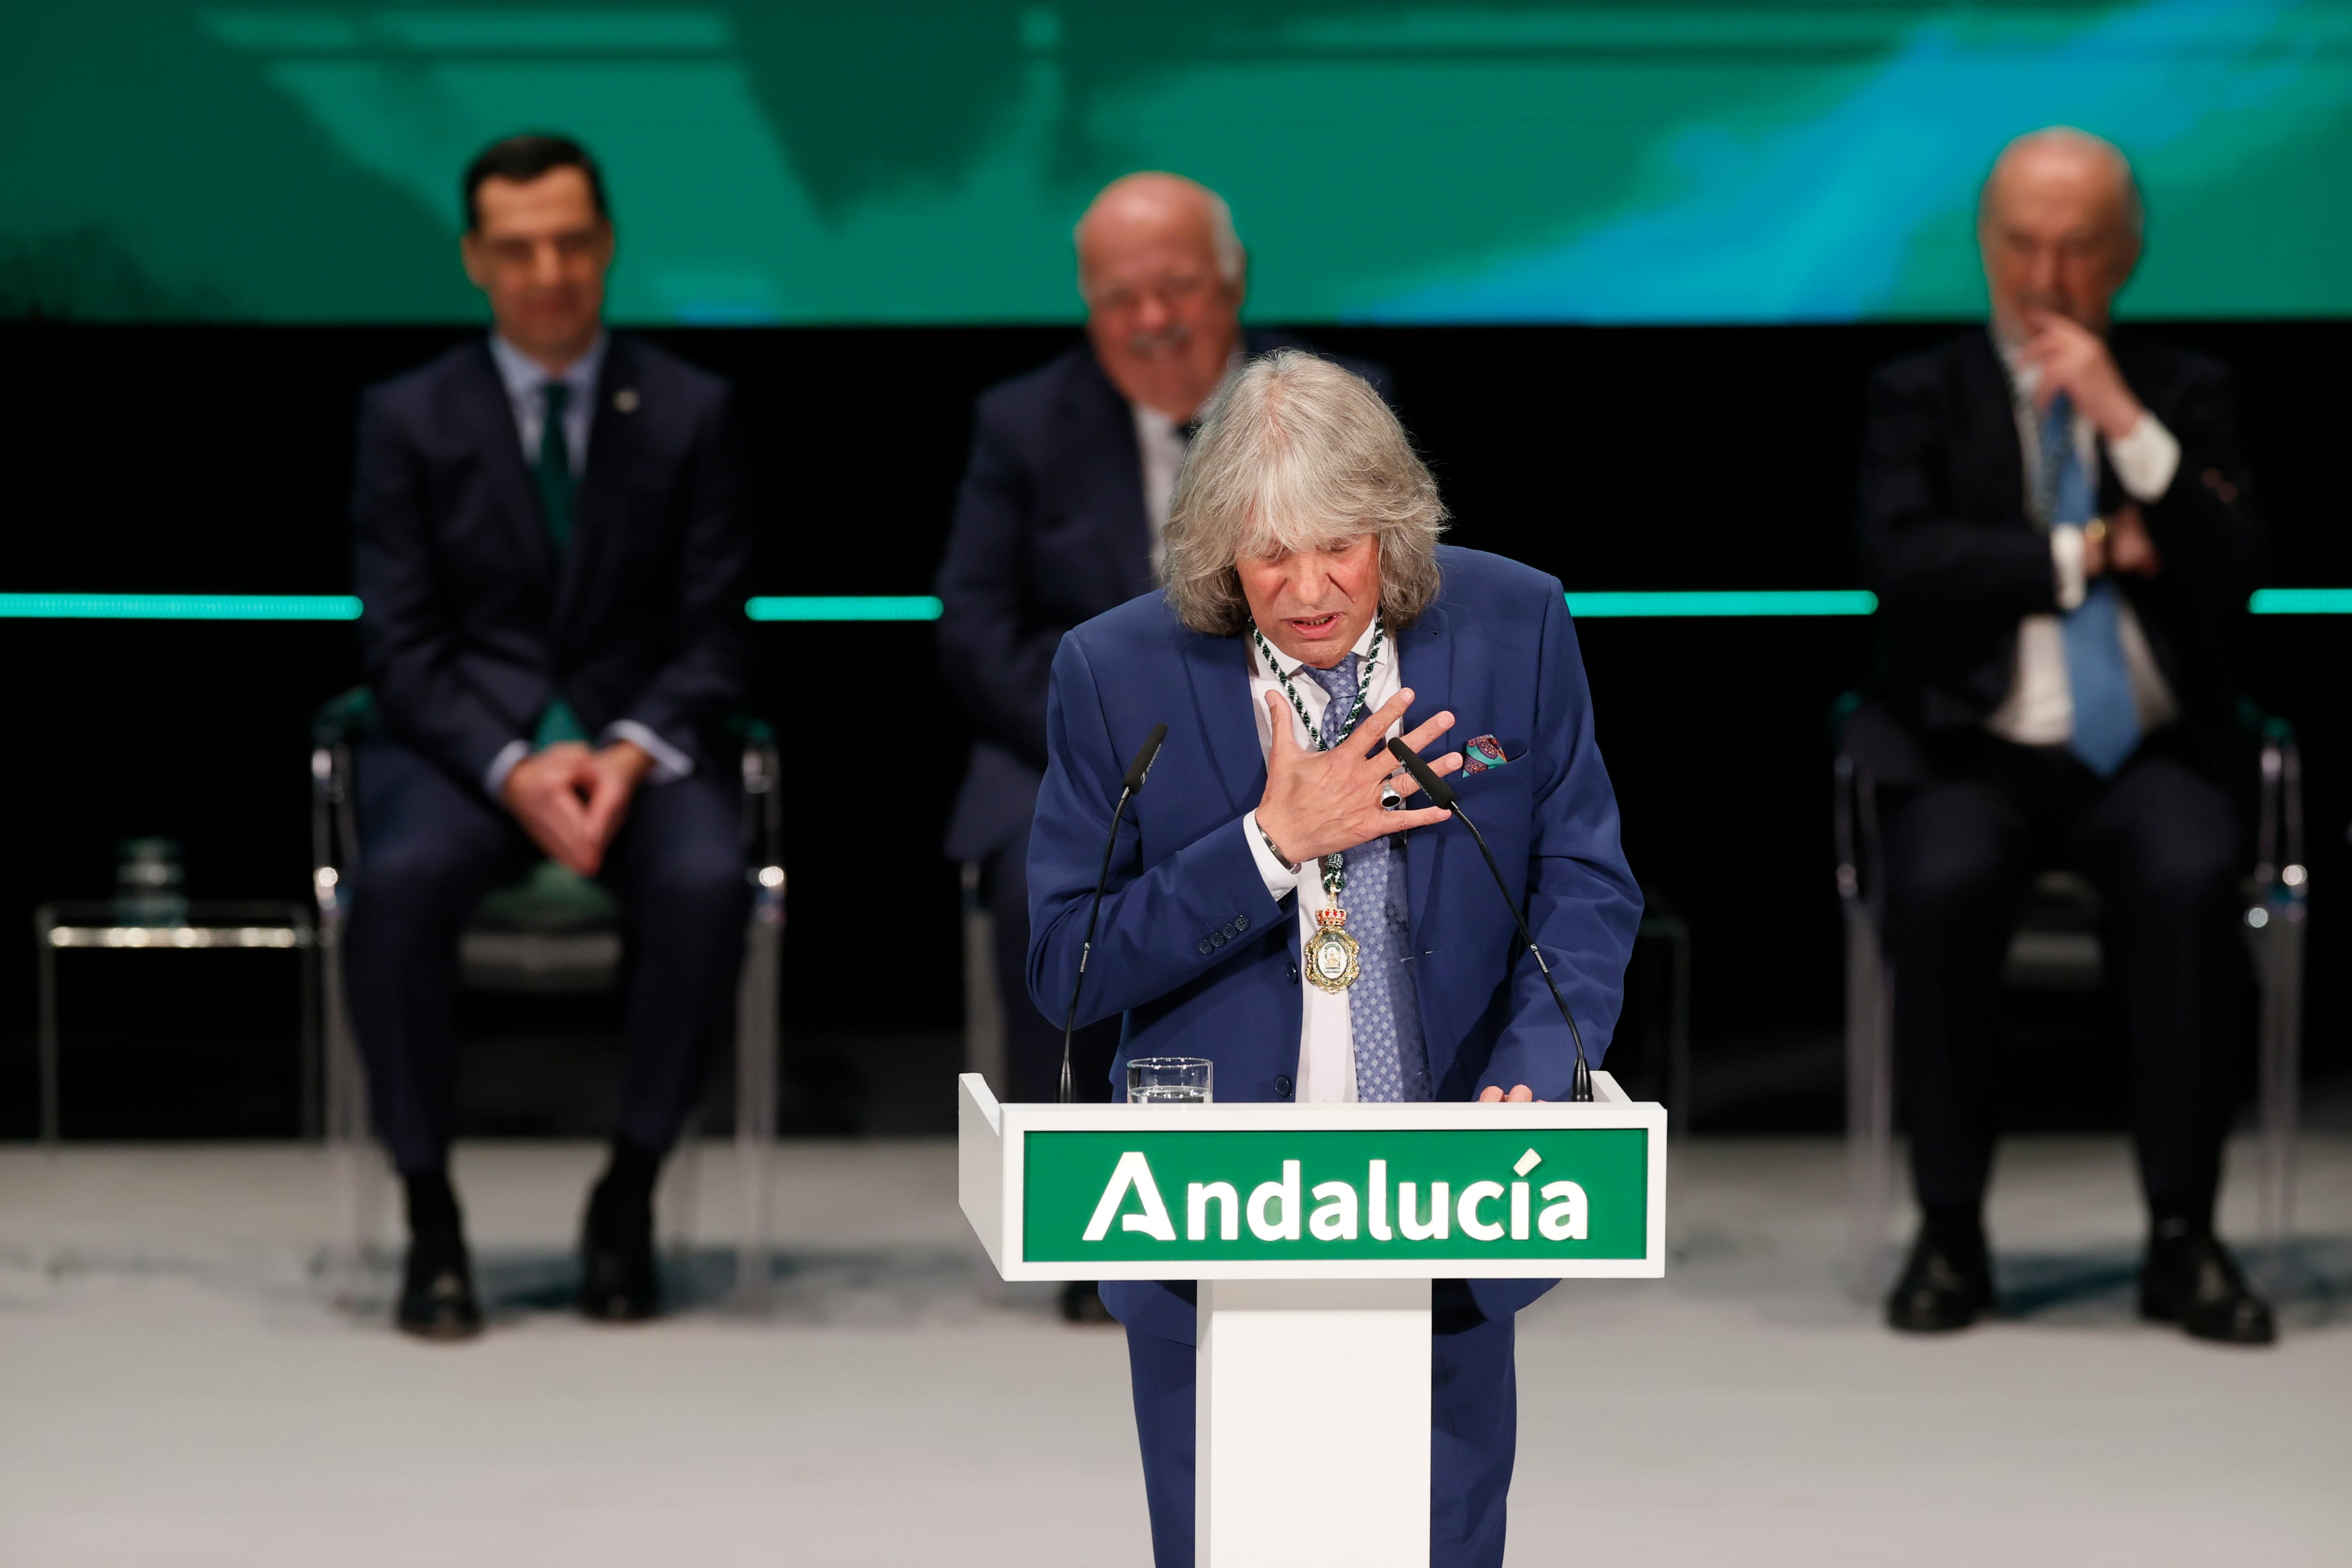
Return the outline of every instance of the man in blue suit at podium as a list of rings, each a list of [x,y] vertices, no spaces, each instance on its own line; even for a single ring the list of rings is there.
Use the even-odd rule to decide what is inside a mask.
[[[1432,478],[1376,391],[1343,368],[1287,351],[1250,364],[1223,393],[1192,445],[1176,486],[1166,539],[1166,594],[1139,597],[1069,632],[1053,661],[1045,776],[1032,838],[1030,990],[1049,1015],[1068,1005],[1122,775],[1155,722],[1169,726],[1150,782],[1119,826],[1079,1008],[1081,1022],[1124,1015],[1115,1079],[1135,1057],[1209,1058],[1222,1101],[1517,1100],[1567,1098],[1575,1063],[1571,1038],[1475,847],[1443,810],[1405,805],[1412,787],[1381,748],[1392,735],[1423,752],[1451,733],[1473,743],[1432,758],[1485,832],[1596,1060],[1614,1025],[1640,909],[1560,583],[1525,565],[1436,543],[1445,515]],[[1517,1429],[1512,1315],[1549,1287],[1543,1280],[1439,1281],[1433,1298],[1433,1563],[1499,1565]],[[1101,1293],[1126,1328],[1157,1563],[1193,1563],[1195,1289],[1190,1283],[1114,1282]]]
[[[1023,1005],[1030,932],[1025,868],[1032,816],[1045,762],[1045,716],[1051,657],[1066,630],[1151,588],[1160,570],[1167,510],[1187,445],[1218,387],[1247,357],[1300,344],[1286,334],[1242,325],[1249,262],[1225,201],[1204,186],[1172,174],[1142,171],[1112,182],[1092,202],[1076,230],[1078,288],[1087,306],[1087,337],[1037,369],[987,391],[975,406],[973,442],[938,582],[941,669],[974,733],[970,764],[947,828],[947,854],[982,867],[980,891],[993,919],[996,979],[1004,1007],[1007,1100],[1049,1100],[1057,1093],[1063,1016]],[[1118,1031],[1112,1024],[1078,1031],[1071,1046],[1079,1100],[1102,1100]],[[1062,1310],[1075,1322],[1103,1321],[1093,1284],[1071,1282]],[[1360,362],[1339,360],[1385,391],[1386,372]]]
[[[1173,174],[1145,172],[1116,180],[1097,197],[1076,229],[1079,288],[1087,306],[1087,337],[1034,371],[988,391],[976,405],[972,450],[939,577],[940,666],[976,735],[971,758],[949,827],[948,853],[984,866],[983,890],[995,919],[1008,1038],[1009,1100],[1051,1100],[1057,1085],[1062,1016],[1019,1006],[1029,931],[1024,872],[1028,831],[1045,759],[1045,711],[1050,659],[1065,631],[1153,587],[1161,563],[1165,521],[1176,476],[1198,419],[1224,379],[1247,357],[1300,344],[1286,334],[1241,325],[1248,262],[1225,203],[1212,191]],[[1077,1038],[1081,1099],[1098,1099],[1116,1030]],[[1385,390],[1379,367],[1340,360]]]

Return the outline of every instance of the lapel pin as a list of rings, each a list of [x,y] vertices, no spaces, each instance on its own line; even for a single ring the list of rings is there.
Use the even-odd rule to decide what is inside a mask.
[[[613,401],[614,408],[620,413],[626,414],[635,412],[639,405],[640,400],[638,394],[635,388],[624,387],[614,394]]]

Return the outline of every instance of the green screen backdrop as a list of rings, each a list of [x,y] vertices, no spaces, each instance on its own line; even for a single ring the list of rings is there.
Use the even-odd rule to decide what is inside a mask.
[[[1381,0],[1197,0],[1189,5],[933,0],[596,7],[188,5],[176,0],[77,0],[0,9],[0,315],[276,322],[439,322],[479,314],[456,263],[458,171],[483,142],[521,128],[575,133],[604,161],[622,237],[613,314],[631,323],[1072,321],[1069,227],[1094,188],[1130,168],[1170,167],[1224,191],[1254,257],[1252,315],[1294,321],[1811,321],[1972,315],[1982,309],[1970,232],[1974,187],[2005,138],[2057,121],[2109,134],[2136,158],[2151,204],[2150,253],[2124,305],[2145,317],[2326,316],[2352,313],[2352,5],[2243,0],[1942,5],[1887,1],[1406,4]]]

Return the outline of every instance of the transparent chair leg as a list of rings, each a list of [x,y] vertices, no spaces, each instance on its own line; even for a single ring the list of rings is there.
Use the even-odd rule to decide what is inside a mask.
[[[376,1270],[383,1235],[393,1207],[392,1173],[372,1140],[365,1078],[344,1002],[340,931],[324,935],[322,1003],[324,1009],[323,1121],[331,1222],[323,1280],[331,1300],[346,1311],[368,1310],[375,1304]]]
[[[739,1000],[736,1147],[738,1239],[733,1304],[744,1312],[765,1312],[771,1300],[772,1257],[772,1166],[776,1128],[783,907],[781,882],[763,887],[753,915]]]
[[[38,997],[39,1136],[46,1152],[54,1157],[61,1141],[61,1100],[56,963],[47,912],[37,916],[37,945]]]
[[[1887,1235],[1895,1206],[1895,1165],[1893,1144],[1893,1078],[1891,1054],[1891,976],[1879,944],[1875,922],[1861,904],[1849,904],[1846,921],[1846,1022],[1849,1225],[1846,1272],[1849,1289],[1858,1300],[1869,1301],[1884,1289],[1888,1276]]]
[[[1008,1092],[1006,1030],[995,969],[993,920],[981,896],[982,868],[978,862],[964,862],[960,868],[964,1003],[965,1070],[980,1073],[999,1095]]]
[[[2273,1295],[2291,1295],[2299,1288],[2294,1246],[2294,1207],[2302,1032],[2302,981],[2306,910],[2300,898],[2274,898],[2260,909],[2266,922],[2253,931],[2257,973],[2261,990],[2255,1144],[2257,1205],[2258,1278]]]
[[[1671,1018],[1668,1035],[1667,1086],[1670,1136],[1680,1137],[1688,1134],[1693,1107],[1691,1039],[1692,979],[1693,969],[1692,939],[1688,924],[1677,920],[1670,949],[1671,970],[1669,990]]]
[[[701,1171],[701,1106],[698,1103],[662,1172],[656,1196],[656,1235],[660,1247],[668,1254],[673,1268],[691,1274],[695,1259],[698,1231],[698,1209]]]

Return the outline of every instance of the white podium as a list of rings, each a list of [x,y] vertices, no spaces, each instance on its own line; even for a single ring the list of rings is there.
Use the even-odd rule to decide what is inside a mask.
[[[1664,1109],[1628,1100],[1609,1074],[1596,1072],[1592,1104],[1121,1105],[1000,1104],[976,1073],[960,1079],[960,1204],[1005,1279],[1193,1279],[1199,1281],[1196,1535],[1199,1568],[1418,1568],[1429,1560],[1431,1280],[1441,1278],[1658,1278],[1664,1273]]]

